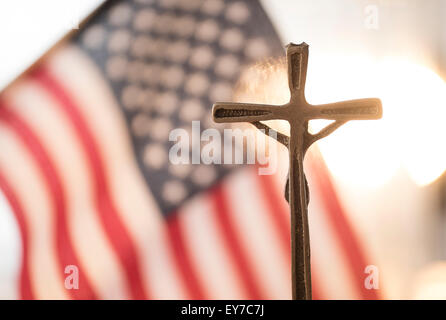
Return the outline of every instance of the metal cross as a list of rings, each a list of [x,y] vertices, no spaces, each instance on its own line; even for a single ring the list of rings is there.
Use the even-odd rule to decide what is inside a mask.
[[[259,121],[279,119],[288,121],[290,125],[290,137],[277,132],[277,140],[288,147],[290,162],[289,176],[285,193],[290,205],[291,218],[292,288],[292,299],[304,300],[312,298],[311,285],[310,250],[308,219],[307,207],[309,197],[303,167],[303,162],[306,151],[313,143],[331,133],[343,124],[350,120],[368,120],[382,118],[382,107],[381,102],[378,98],[361,99],[318,105],[312,105],[307,102],[305,96],[305,87],[308,58],[308,46],[305,42],[299,45],[290,43],[286,48],[289,87],[291,92],[291,97],[288,103],[280,106],[260,104],[216,102],[213,107],[213,113],[214,121],[218,123],[231,122],[250,122],[260,129],[264,129],[266,134],[273,130]],[[314,119],[325,119],[334,121],[316,134],[309,134],[308,129],[308,121]]]

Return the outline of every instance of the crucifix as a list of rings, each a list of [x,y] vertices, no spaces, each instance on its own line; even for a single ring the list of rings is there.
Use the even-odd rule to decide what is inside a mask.
[[[308,58],[308,46],[305,42],[299,45],[290,43],[286,48],[288,75],[288,81],[291,97],[288,103],[280,106],[274,105],[242,103],[219,102],[215,103],[212,110],[214,121],[218,123],[233,122],[247,122],[251,123],[268,135],[274,131],[278,141],[286,146],[289,151],[289,175],[285,190],[285,196],[290,205],[291,221],[292,291],[292,298],[296,300],[307,300],[312,298],[311,287],[310,245],[307,208],[309,199],[309,193],[303,167],[304,156],[309,147],[318,140],[327,136],[349,120],[369,120],[382,118],[382,107],[381,102],[378,98],[359,99],[320,105],[312,105],[307,102],[305,96],[305,87]],[[289,121],[290,127],[290,136],[276,132],[261,122],[276,119]],[[335,120],[316,134],[308,133],[308,122],[314,119]]]

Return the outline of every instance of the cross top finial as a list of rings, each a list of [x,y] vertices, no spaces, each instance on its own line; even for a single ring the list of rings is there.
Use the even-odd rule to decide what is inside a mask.
[[[298,45],[291,43],[286,46],[287,59],[288,63],[288,80],[291,96],[291,100],[300,99],[305,100],[305,89],[306,75],[308,60],[308,45],[304,42]]]
[[[260,129],[264,129],[266,134],[273,130],[261,122],[276,119],[289,121],[290,125],[290,137],[281,134],[276,132],[277,140],[288,147],[290,159],[290,168],[286,191],[286,197],[289,201],[291,214],[292,284],[293,299],[311,299],[311,281],[310,252],[307,207],[309,197],[303,167],[303,159],[308,148],[316,141],[326,136],[350,120],[367,120],[378,119],[382,117],[382,107],[381,102],[378,98],[359,99],[320,105],[312,105],[307,102],[305,96],[305,87],[309,47],[306,43],[296,44],[291,43],[286,46],[288,81],[291,95],[289,103],[278,106],[263,104],[216,102],[213,107],[213,113],[214,121],[218,123],[229,122],[250,122]],[[316,134],[309,134],[308,129],[308,121],[314,119],[326,119],[335,121]]]

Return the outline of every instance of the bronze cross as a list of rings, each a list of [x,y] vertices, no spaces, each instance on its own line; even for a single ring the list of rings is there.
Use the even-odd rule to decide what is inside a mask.
[[[382,107],[381,102],[378,98],[361,99],[318,105],[312,105],[307,102],[305,96],[305,86],[308,58],[308,46],[305,42],[299,45],[290,43],[286,48],[289,87],[291,92],[291,98],[288,103],[280,106],[260,104],[216,102],[213,107],[213,113],[214,121],[218,123],[231,122],[250,122],[260,129],[264,129],[266,134],[273,130],[259,121],[279,119],[288,121],[290,125],[290,137],[277,132],[277,140],[288,147],[289,151],[290,163],[289,175],[285,195],[290,204],[291,220],[292,286],[292,298],[300,300],[312,299],[311,286],[310,249],[307,206],[309,197],[303,167],[303,162],[306,151],[313,143],[331,133],[343,124],[350,120],[368,120],[382,118]],[[309,134],[308,129],[308,122],[313,119],[325,119],[334,121],[316,134]]]

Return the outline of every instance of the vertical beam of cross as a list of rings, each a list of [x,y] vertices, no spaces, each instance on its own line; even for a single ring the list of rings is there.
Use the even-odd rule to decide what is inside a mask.
[[[374,98],[353,100],[322,105],[312,105],[307,102],[305,96],[305,87],[308,59],[308,45],[304,43],[297,45],[290,43],[286,48],[288,72],[288,82],[291,94],[290,102],[280,106],[261,104],[239,103],[214,103],[213,112],[214,121],[218,123],[229,122],[250,122],[260,129],[265,129],[269,132],[273,130],[260,122],[274,119],[287,120],[290,124],[290,138],[277,134],[278,141],[288,146],[290,162],[288,197],[290,206],[292,271],[292,299],[305,300],[312,298],[311,283],[310,246],[307,202],[306,181],[303,166],[304,157],[307,150],[313,143],[329,134],[349,120],[369,120],[382,118],[382,109],[381,100]],[[329,125],[316,134],[309,134],[308,129],[308,122],[313,119],[322,119],[335,120]]]
[[[305,88],[308,58],[308,45],[297,46],[287,45],[288,80],[291,96],[290,101],[294,106],[294,112],[290,112],[289,122],[290,126],[289,159],[290,163],[289,180],[289,200],[291,216],[291,250],[292,264],[291,268],[292,276],[292,293],[293,299],[306,300],[313,298],[312,297],[310,254],[310,246],[309,229],[307,207],[307,195],[305,191],[305,181],[303,165],[305,150],[305,135],[308,131],[308,121],[300,117],[290,116],[301,113],[301,106],[305,106]]]

